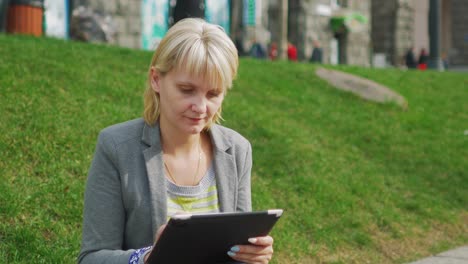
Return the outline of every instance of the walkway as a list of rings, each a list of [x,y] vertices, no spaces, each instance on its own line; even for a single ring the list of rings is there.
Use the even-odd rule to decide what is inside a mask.
[[[455,249],[438,254],[437,255],[413,262],[409,263],[410,264],[468,264],[468,245],[466,246],[460,247]]]
[[[407,109],[408,104],[405,98],[400,95],[391,89],[383,85],[365,78],[360,77],[352,74],[336,70],[327,69],[319,67],[315,72],[317,76],[326,81],[334,87],[341,90],[353,93],[366,100],[382,103],[390,102],[394,102],[399,105],[404,109]]]

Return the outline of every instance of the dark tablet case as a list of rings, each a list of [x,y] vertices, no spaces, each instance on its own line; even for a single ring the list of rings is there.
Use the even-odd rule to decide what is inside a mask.
[[[283,210],[268,210],[270,211],[226,213],[198,215],[192,215],[186,219],[172,219],[171,218],[149,257],[147,263],[152,264],[204,264],[225,263],[234,260],[227,255],[227,253],[233,245],[249,244],[248,238],[263,236],[267,235],[271,230],[281,215]]]

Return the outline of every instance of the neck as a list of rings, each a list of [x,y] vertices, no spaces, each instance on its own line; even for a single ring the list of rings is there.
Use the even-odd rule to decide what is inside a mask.
[[[171,155],[189,155],[191,152],[196,151],[198,152],[201,141],[201,134],[199,133],[194,134],[178,133],[162,125],[160,125],[161,140],[162,146],[164,153]]]

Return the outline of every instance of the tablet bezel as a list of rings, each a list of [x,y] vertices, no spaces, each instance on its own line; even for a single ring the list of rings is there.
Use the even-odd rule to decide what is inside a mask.
[[[271,209],[266,211],[244,212],[215,213],[203,214],[177,214],[170,219],[166,227],[153,249],[148,259],[147,263],[151,264],[180,263],[189,263],[193,264],[202,263],[221,263],[233,260],[226,254],[232,246],[243,244],[249,244],[248,238],[268,235],[271,230],[283,213],[283,209]]]

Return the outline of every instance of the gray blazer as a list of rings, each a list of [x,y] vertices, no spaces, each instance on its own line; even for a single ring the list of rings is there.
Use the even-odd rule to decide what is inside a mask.
[[[162,158],[163,154],[161,146],[159,124],[150,127],[140,118],[106,128],[99,135],[94,157],[90,169],[86,186],[84,201],[82,244],[78,259],[78,263],[117,263],[128,264],[130,256],[135,250],[153,244],[154,235],[160,226],[166,222],[166,189]],[[251,188],[250,183],[252,162],[251,145],[246,139],[233,130],[214,124],[209,131],[213,146],[214,162],[220,208],[221,212],[246,211],[251,211]]]

